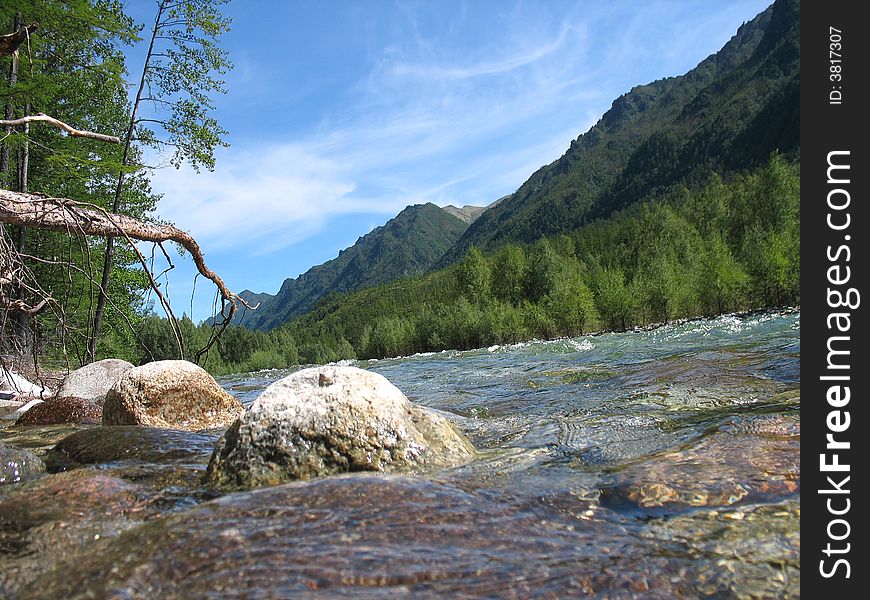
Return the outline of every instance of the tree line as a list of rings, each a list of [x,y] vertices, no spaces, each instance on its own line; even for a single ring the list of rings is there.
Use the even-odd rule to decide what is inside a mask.
[[[799,167],[775,153],[762,169],[724,181],[717,174],[693,191],[681,185],[652,201],[638,204],[567,234],[541,239],[530,245],[507,244],[488,256],[472,247],[461,261],[445,269],[350,294],[335,294],[321,299],[312,311],[268,332],[231,328],[205,362],[213,372],[245,371],[356,358],[378,358],[449,349],[463,349],[611,330],[617,331],[680,319],[799,304]],[[165,359],[173,356],[161,318],[148,318],[148,348]],[[186,321],[189,336],[204,336],[208,328]]]

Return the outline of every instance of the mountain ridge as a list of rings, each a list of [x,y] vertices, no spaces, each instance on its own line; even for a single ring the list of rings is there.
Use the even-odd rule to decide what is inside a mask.
[[[591,129],[574,139],[560,158],[538,169],[514,192],[488,210],[469,226],[458,243],[437,263],[440,268],[461,259],[472,245],[489,252],[507,243],[530,243],[541,237],[567,233],[677,184],[690,185],[702,181],[714,170],[727,173],[760,166],[776,149],[793,155],[799,146],[799,38],[797,34],[799,5],[798,0],[778,0],[752,20],[743,24],[721,50],[708,56],[686,74],[639,85],[614,100],[611,107]]]
[[[350,247],[340,250],[336,257],[319,265],[315,265],[297,277],[285,279],[279,291],[274,295],[246,290],[239,296],[253,306],[259,304],[255,311],[243,307],[238,311],[233,323],[250,328],[268,330],[280,325],[292,317],[310,310],[320,299],[329,294],[353,291],[389,282],[399,278],[425,273],[458,239],[469,223],[454,214],[431,203],[407,206],[395,217],[361,237]]]

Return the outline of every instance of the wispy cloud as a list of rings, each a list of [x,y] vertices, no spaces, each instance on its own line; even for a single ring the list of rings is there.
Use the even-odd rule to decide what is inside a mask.
[[[643,35],[657,15],[677,10],[671,2],[638,6],[626,4],[581,10],[569,3],[517,3],[496,14],[492,27],[472,35],[456,33],[463,15],[456,16],[445,29],[427,28],[413,5],[404,5],[391,31],[371,30],[366,47],[372,49],[359,68],[325,90],[309,88],[295,93],[295,81],[280,82],[281,72],[269,76],[244,74],[245,98],[253,98],[259,84],[271,98],[283,84],[294,98],[322,98],[323,106],[294,117],[289,127],[267,118],[257,135],[219,153],[217,171],[196,175],[188,170],[161,169],[154,177],[154,190],[165,193],[159,212],[217,250],[245,249],[245,254],[272,253],[316,234],[336,216],[356,213],[394,215],[407,204],[430,201],[440,204],[487,203],[515,190],[535,169],[563,154],[572,139],[592,125],[618,94],[663,74],[678,74],[673,47],[686,53],[710,34],[708,28],[664,30],[656,36]],[[726,17],[716,17],[711,28],[722,28]],[[661,73],[647,74],[654,62]]]

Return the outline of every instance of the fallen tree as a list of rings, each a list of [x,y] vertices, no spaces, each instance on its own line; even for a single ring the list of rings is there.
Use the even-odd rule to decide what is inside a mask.
[[[169,303],[160,291],[146,260],[136,245],[137,241],[152,242],[160,246],[167,241],[177,243],[190,253],[200,274],[214,283],[221,298],[221,309],[208,345],[196,352],[197,361],[208,351],[219,336],[231,322],[239,304],[252,308],[236,294],[232,293],[221,278],[207,266],[201,248],[192,236],[172,225],[146,222],[123,215],[111,213],[97,206],[62,198],[55,198],[29,193],[14,192],[0,189],[0,223],[38,229],[62,232],[72,235],[103,237],[120,237],[125,238],[140,260],[153,290],[158,297],[171,322],[176,322]],[[22,284],[21,268],[23,264],[20,258],[10,254],[11,248],[0,244],[0,280],[3,289],[11,289],[11,284]],[[18,299],[8,298],[0,291],[0,309],[16,311],[32,316],[49,306],[54,300],[45,294],[30,288],[40,296],[33,304],[25,304]],[[176,340],[181,351],[180,333],[176,329]]]

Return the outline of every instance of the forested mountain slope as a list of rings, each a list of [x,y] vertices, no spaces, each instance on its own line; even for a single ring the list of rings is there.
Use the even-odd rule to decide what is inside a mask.
[[[463,257],[472,244],[489,251],[510,242],[529,243],[541,237],[571,232],[579,227],[677,185],[698,186],[714,171],[724,176],[763,165],[776,149],[788,157],[796,157],[799,146],[799,0],[778,0],[772,6],[744,25],[720,51],[707,58],[687,74],[638,86],[616,100],[595,126],[575,139],[562,157],[534,173],[517,191],[479,217],[439,263],[442,267]]]

